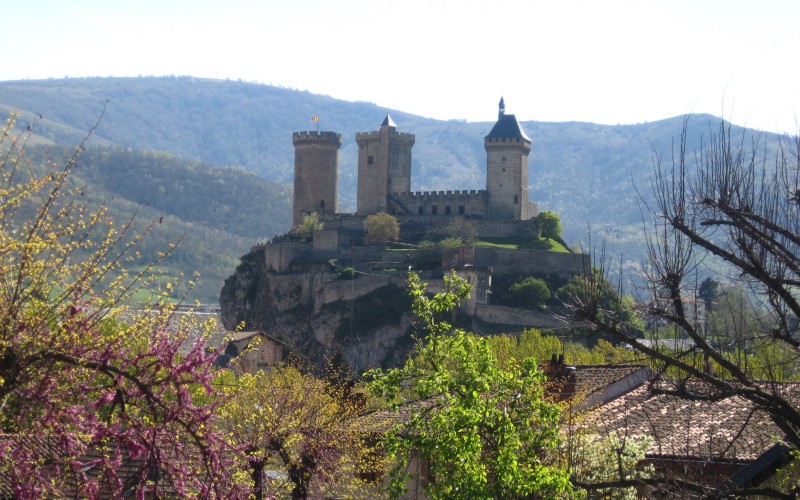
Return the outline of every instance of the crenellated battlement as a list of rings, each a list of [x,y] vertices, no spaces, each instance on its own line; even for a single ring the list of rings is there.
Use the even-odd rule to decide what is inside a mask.
[[[440,196],[444,196],[451,195],[455,196],[472,195],[477,195],[485,193],[485,190],[443,190],[441,191],[423,191],[403,193],[393,193],[394,196],[400,198],[410,198]]]
[[[342,143],[342,135],[338,133],[330,131],[316,132],[318,131],[302,131],[293,133],[293,143],[295,146],[302,145],[309,145],[313,144],[320,145],[327,145],[333,147],[341,147]]]
[[[379,142],[382,131],[373,131],[371,132],[359,132],[355,134],[357,144]],[[415,135],[411,133],[399,132],[393,129],[388,131],[393,140],[404,144],[405,145],[413,145],[415,142]]]
[[[488,137],[484,139],[486,143],[508,143],[512,144],[517,143],[530,143],[531,141],[523,139],[518,137],[514,138],[494,138]]]
[[[522,150],[526,154],[530,152],[531,148],[531,141],[519,138],[487,138],[485,140],[485,149],[488,151],[518,151]]]

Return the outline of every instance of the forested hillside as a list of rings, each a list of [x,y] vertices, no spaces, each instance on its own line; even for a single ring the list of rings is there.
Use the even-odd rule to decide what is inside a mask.
[[[356,132],[376,130],[388,111],[401,131],[416,134],[412,166],[412,190],[479,189],[485,185],[485,153],[482,141],[496,119],[498,96],[474,96],[486,101],[486,122],[474,123],[435,120],[387,109],[365,102],[350,102],[294,90],[245,82],[198,79],[190,77],[147,77],[143,78],[101,78],[0,82],[0,112],[21,111],[20,124],[24,127],[33,122],[39,144],[76,144],[106,108],[92,144],[164,152],[178,158],[110,150],[105,153],[90,153],[95,164],[92,181],[110,193],[173,215],[184,223],[235,234],[251,241],[288,230],[290,223],[291,184],[293,173],[292,132],[313,129],[312,116],[320,116],[319,129],[342,133],[340,188],[340,210],[355,209]],[[561,216],[567,243],[586,242],[587,228],[591,227],[594,241],[607,239],[609,254],[625,253],[624,259],[639,262],[643,256],[640,210],[634,183],[644,195],[649,195],[649,178],[654,154],[670,159],[672,144],[681,133],[683,116],[650,123],[611,126],[577,122],[551,123],[531,121],[522,123],[534,143],[530,158],[530,197],[541,209],[554,210]],[[237,166],[275,184],[262,185],[249,181],[248,188],[232,186],[231,170],[217,176],[208,168],[195,167],[192,175],[176,174],[163,165],[180,163],[179,158],[202,160],[214,166]],[[707,114],[691,118],[689,136],[695,142],[718,121]],[[238,208],[213,204],[217,194],[238,198]],[[777,136],[763,133],[762,144],[776,145]],[[247,249],[228,241],[212,245],[235,246],[240,253]],[[514,114],[514,103],[510,100],[507,110]],[[690,151],[700,143],[689,143]]]
[[[290,218],[291,186],[269,182],[240,168],[219,168],[198,160],[183,160],[165,153],[140,152],[120,147],[93,146],[80,153],[72,178],[74,186],[93,206],[106,205],[118,225],[135,217],[140,230],[153,221],[153,228],[137,247],[141,255],[133,264],[139,266],[154,260],[159,252],[167,250],[171,244],[178,243],[172,255],[165,260],[160,270],[167,276],[182,276],[197,282],[188,299],[209,303],[216,301],[223,282],[237,264],[239,256],[256,242],[286,230],[284,221]],[[29,147],[27,157],[33,165],[41,165],[47,160],[62,164],[75,148],[59,145]],[[186,289],[174,289],[174,295],[178,298]],[[199,279],[193,278],[196,271],[200,274]]]

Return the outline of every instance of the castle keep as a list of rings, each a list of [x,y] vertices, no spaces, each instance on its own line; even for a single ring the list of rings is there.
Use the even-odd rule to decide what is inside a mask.
[[[414,134],[399,132],[392,118],[387,114],[378,131],[357,133],[356,140],[358,147],[357,208],[356,217],[360,218],[379,212],[385,212],[398,216],[412,216],[420,223],[440,221],[442,216],[461,216],[473,219],[499,222],[524,221],[535,217],[538,212],[536,205],[528,200],[528,157],[531,150],[531,141],[513,114],[506,114],[502,97],[499,104],[498,120],[483,142],[487,153],[486,190],[466,190],[423,192],[411,192],[411,168],[412,150],[415,140]],[[341,135],[334,132],[295,132],[293,139],[295,148],[294,227],[300,223],[304,215],[315,212],[324,219],[336,214],[339,159]]]

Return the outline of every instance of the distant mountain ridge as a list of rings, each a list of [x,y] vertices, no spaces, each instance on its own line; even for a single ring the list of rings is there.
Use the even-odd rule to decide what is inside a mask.
[[[142,78],[78,78],[0,82],[0,111],[19,110],[23,123],[42,114],[35,129],[42,143],[75,144],[107,106],[93,143],[169,153],[180,158],[200,159],[218,166],[240,166],[273,183],[291,184],[293,173],[292,132],[314,129],[311,117],[320,115],[320,130],[332,130],[342,134],[340,181],[340,210],[355,209],[356,132],[376,130],[388,111],[401,131],[416,134],[412,165],[412,190],[479,189],[485,185],[485,153],[482,142],[494,120],[498,96],[486,96],[486,122],[439,121],[384,108],[365,102],[349,102],[307,92],[251,83],[182,77],[146,77]],[[556,211],[561,217],[568,243],[584,242],[588,226],[599,239],[608,239],[610,254],[623,250],[634,262],[642,257],[640,211],[633,183],[645,194],[649,193],[649,178],[654,153],[669,159],[671,146],[680,134],[685,117],[679,116],[658,121],[633,125],[601,125],[577,122],[551,123],[531,121],[521,123],[533,141],[530,157],[530,197],[543,209]],[[699,137],[718,125],[719,119],[709,115],[695,115],[690,118],[690,150],[697,148]],[[290,216],[276,222],[284,230],[289,229]],[[775,134],[763,133],[769,143],[777,143]],[[507,103],[508,113],[514,113],[514,101]]]

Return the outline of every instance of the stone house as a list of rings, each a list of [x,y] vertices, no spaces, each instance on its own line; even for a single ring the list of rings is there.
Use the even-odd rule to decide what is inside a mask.
[[[256,331],[245,331],[232,333],[223,354],[219,356],[215,364],[222,366],[231,366],[242,372],[251,374],[278,364],[283,360],[286,353],[286,345],[276,338],[258,330]]]

